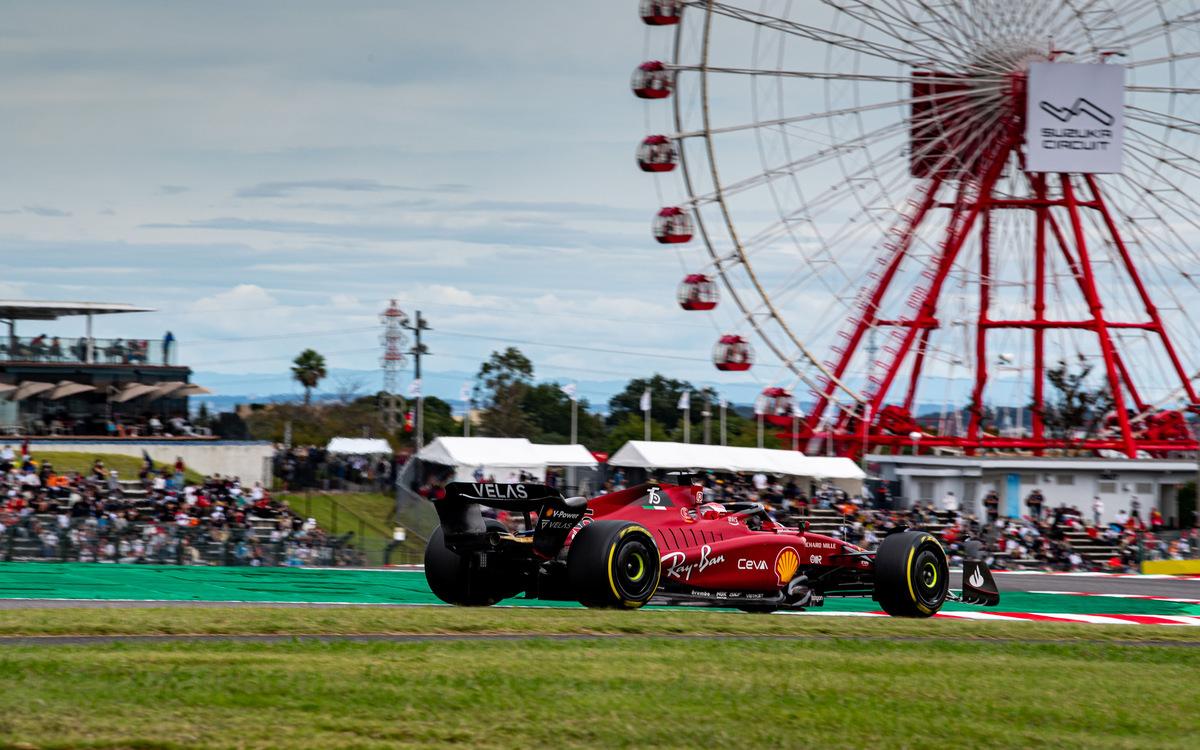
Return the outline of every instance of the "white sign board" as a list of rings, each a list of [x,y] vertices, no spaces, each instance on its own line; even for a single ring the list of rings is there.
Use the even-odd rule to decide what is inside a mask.
[[[1125,68],[1119,65],[1095,64],[1033,63],[1029,68],[1027,91],[1026,140],[1026,170],[1033,172],[1093,173],[1118,173],[1122,168],[1124,124],[1123,117]]]

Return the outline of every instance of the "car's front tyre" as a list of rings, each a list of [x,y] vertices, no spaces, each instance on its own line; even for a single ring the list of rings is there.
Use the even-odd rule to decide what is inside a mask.
[[[900,617],[930,617],[943,606],[949,591],[949,568],[946,554],[940,543],[930,533],[907,531],[886,536],[877,550],[874,569],[875,587],[874,597],[889,615]]]

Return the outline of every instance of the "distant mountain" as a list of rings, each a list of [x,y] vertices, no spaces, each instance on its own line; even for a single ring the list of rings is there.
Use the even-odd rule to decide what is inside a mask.
[[[214,395],[191,398],[193,409],[205,402],[211,412],[228,411],[240,403],[273,403],[300,400],[304,392],[288,373],[258,373],[232,374],[195,371],[191,380],[212,390]],[[922,400],[914,411],[921,417],[951,412],[969,402],[972,383],[965,379],[949,379],[932,377],[923,380],[922,393],[939,394],[943,401],[937,404]],[[381,390],[381,373],[377,370],[332,369],[317,391],[316,398],[330,398],[342,393],[354,392],[364,396]],[[473,382],[475,374],[461,371],[426,372],[423,385],[423,393],[447,400],[457,411],[466,407],[459,397],[463,383]],[[561,378],[558,382],[576,382],[580,398],[588,400],[592,411],[605,412],[609,399],[624,389],[628,380],[590,380]],[[749,410],[763,388],[758,384],[721,384],[703,381],[692,381],[698,387],[711,386],[732,403]],[[989,402],[996,406],[1008,407],[1028,403],[1028,395],[1021,392],[1021,383],[1015,380],[994,379],[989,385]],[[412,376],[406,373],[401,379],[401,394],[407,389]],[[799,395],[805,408],[811,403],[809,394],[802,391]]]

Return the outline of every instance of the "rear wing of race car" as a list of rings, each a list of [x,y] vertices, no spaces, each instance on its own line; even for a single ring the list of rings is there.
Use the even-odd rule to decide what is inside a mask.
[[[583,518],[587,509],[587,500],[582,497],[565,498],[556,490],[545,485],[524,483],[509,484],[454,482],[445,486],[446,496],[434,503],[444,533],[447,546],[456,550],[482,549],[488,545],[486,525],[480,507],[486,506],[505,511],[524,513],[537,513],[538,517],[533,536],[533,549],[536,554],[547,558],[555,556],[563,546],[569,533]]]

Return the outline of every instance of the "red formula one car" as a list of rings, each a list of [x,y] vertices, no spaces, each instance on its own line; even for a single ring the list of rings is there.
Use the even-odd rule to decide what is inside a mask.
[[[827,596],[870,596],[892,616],[929,617],[949,599],[991,606],[1000,599],[989,569],[973,554],[964,563],[962,592],[951,591],[947,556],[938,540],[928,533],[901,529],[886,536],[874,553],[841,540],[776,523],[760,504],[705,504],[701,487],[650,483],[594,498],[565,498],[549,487],[532,484],[486,484],[454,483],[447,485],[445,498],[434,502],[442,524],[429,539],[425,555],[425,573],[432,592],[448,604],[486,606],[523,593],[528,598],[578,601],[590,607],[638,608],[649,602],[709,604],[760,612],[821,606]],[[482,506],[526,514],[530,531],[513,534],[501,522],[483,517]]]

